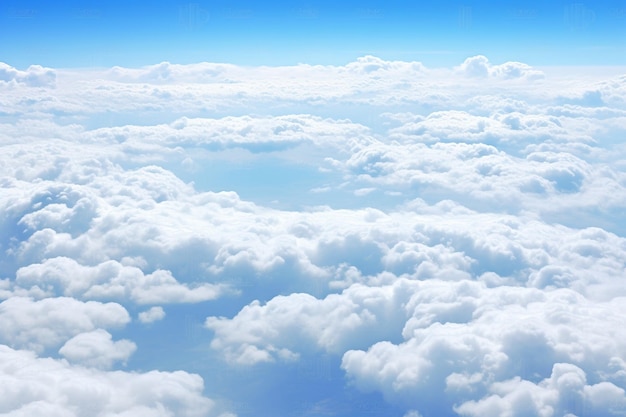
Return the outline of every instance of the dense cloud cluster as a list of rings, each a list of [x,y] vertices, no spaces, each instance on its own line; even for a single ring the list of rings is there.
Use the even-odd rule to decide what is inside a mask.
[[[417,62],[392,62],[368,55],[344,66],[243,67],[209,63],[100,70],[55,70],[34,66],[23,72],[2,63],[0,71],[0,415],[193,416],[273,415],[267,402],[245,407],[246,397],[256,398],[242,382],[255,376],[283,388],[298,382],[280,373],[328,358],[327,380],[337,396],[349,388],[365,397],[381,394],[386,414],[402,416],[623,416],[626,409],[626,224],[626,146],[626,82],[623,74],[576,74],[574,69],[536,69],[518,62],[491,64],[485,56],[471,57],[453,69],[428,68]],[[315,407],[288,411],[292,415],[310,415],[337,398],[316,397],[314,385],[306,389]],[[193,369],[180,369],[167,358],[187,356]]]
[[[153,371],[141,374],[121,371],[108,372],[89,367],[70,365],[67,361],[50,358],[38,358],[31,352],[23,350],[16,350],[4,345],[0,347],[0,410],[7,416],[26,416],[39,415],[62,416],[103,416],[107,415],[126,416],[168,416],[175,415],[189,417],[209,416],[213,407],[212,401],[202,396],[203,383],[201,377],[181,371],[171,372]],[[81,356],[80,341],[73,339],[68,342],[71,346],[65,349],[67,356]],[[97,350],[108,347],[98,345]],[[89,337],[84,335],[82,343]]]

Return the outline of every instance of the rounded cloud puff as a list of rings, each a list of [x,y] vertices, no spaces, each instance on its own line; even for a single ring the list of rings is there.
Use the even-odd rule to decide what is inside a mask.
[[[215,416],[213,401],[202,395],[203,381],[199,376],[180,371],[172,372],[160,372],[154,371],[145,373],[127,372],[106,372],[80,366],[69,365],[66,361],[47,358],[37,358],[32,352],[12,349],[6,346],[0,345],[0,409],[11,416],[46,415],[57,415],[61,416],[74,415],[88,416],[107,415],[132,416],[136,415],[162,417],[174,415],[185,417],[204,417]]]
[[[136,349],[136,344],[127,340],[113,341],[111,334],[102,329],[98,329],[91,332],[82,333],[75,336],[64,344],[59,351],[60,354],[72,362],[94,367],[107,369],[111,367],[114,362],[120,361],[125,362]]]
[[[151,323],[156,321],[161,320],[166,316],[165,312],[163,308],[159,306],[155,306],[143,312],[139,313],[138,318],[142,323]]]
[[[604,305],[596,305],[564,289],[545,294],[535,290],[498,288],[491,290],[459,283],[456,295],[448,301],[441,300],[441,289],[428,295],[416,291],[409,305],[414,304],[413,317],[408,320],[403,331],[405,341],[397,345],[389,342],[379,342],[366,351],[352,350],[344,353],[342,366],[357,386],[367,390],[380,390],[391,401],[420,410],[427,415],[438,412],[444,413],[454,407],[463,415],[501,415],[508,412],[523,413],[514,400],[528,388],[542,390],[554,380],[556,370],[568,366],[584,376],[583,368],[593,373],[594,382],[584,389],[591,392],[603,385],[614,392],[615,397],[591,401],[596,409],[605,412],[613,407],[615,400],[626,400],[620,387],[597,376],[597,371],[616,378],[611,362],[625,347],[626,335],[622,332],[615,333],[624,314],[620,298]],[[553,400],[541,400],[533,394],[534,404],[524,404],[536,411],[548,406],[556,408],[558,414],[568,411],[551,404]],[[489,395],[515,383],[515,393],[505,399]],[[503,407],[494,407],[498,400]]]
[[[180,283],[173,277],[169,271],[158,270],[150,274],[145,275],[140,269],[134,266],[123,265],[115,261],[107,261],[93,267],[80,265],[72,259],[64,257],[58,257],[46,260],[41,264],[34,264],[18,269],[16,276],[16,283],[25,289],[31,286],[40,286],[44,288],[50,286],[55,289],[50,295],[57,293],[80,298],[93,299],[115,299],[119,300],[130,299],[139,304],[180,303],[206,301],[218,297],[222,287],[209,284],[202,284],[191,287]]]
[[[98,328],[118,328],[127,324],[130,320],[130,316],[124,307],[116,303],[102,303],[94,301],[81,302],[73,298],[63,297],[47,298],[40,300],[29,298],[13,296],[0,303],[0,318],[3,324],[0,328],[0,341],[16,347],[25,347],[40,352],[49,347],[55,346],[80,333],[94,330]]]
[[[477,55],[466,59],[457,69],[466,76],[471,77],[490,77],[502,79],[520,79],[535,80],[544,78],[544,74],[540,71],[534,69],[526,64],[518,62],[508,62],[498,65],[492,65],[486,57],[482,55]]]
[[[0,62],[0,81],[8,82],[14,82],[31,87],[54,87],[56,79],[56,71],[50,68],[46,68],[39,65],[31,65],[24,71],[19,70],[7,64]]]

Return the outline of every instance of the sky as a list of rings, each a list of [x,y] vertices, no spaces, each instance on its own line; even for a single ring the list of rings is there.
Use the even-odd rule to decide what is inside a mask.
[[[457,1],[445,0],[436,2],[378,1],[343,2],[327,1],[264,2],[222,0],[187,2],[163,0],[147,3],[135,1],[67,1],[60,4],[41,1],[5,0],[0,15],[0,37],[5,61],[19,68],[34,63],[58,67],[77,66],[147,65],[164,61],[180,63],[225,62],[246,65],[282,65],[302,63],[343,64],[360,56],[371,54],[386,59],[416,60],[432,65],[454,65],[468,56],[483,54],[499,61],[520,60],[535,65],[561,65],[624,64],[626,33],[626,4],[620,0],[604,2],[538,1]]]
[[[215,0],[211,2],[45,2],[4,1],[0,11],[0,416],[362,417],[601,417],[626,416],[626,96],[626,2],[438,2],[282,3]]]

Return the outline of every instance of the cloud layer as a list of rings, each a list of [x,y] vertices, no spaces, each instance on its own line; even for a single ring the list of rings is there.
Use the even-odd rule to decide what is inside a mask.
[[[24,71],[0,64],[0,369],[0,414],[95,415],[212,416],[341,413],[345,404],[377,404],[374,413],[404,416],[543,416],[624,415],[626,380],[624,316],[626,257],[626,187],[625,164],[626,78],[613,69],[535,68],[519,62],[492,63],[484,56],[470,57],[454,68],[428,68],[418,62],[386,61],[369,55],[342,66],[243,67],[210,63],[179,65],[166,62],[142,68],[50,69],[34,65]],[[322,364],[323,382],[299,371]],[[287,393],[281,407],[263,389]]]

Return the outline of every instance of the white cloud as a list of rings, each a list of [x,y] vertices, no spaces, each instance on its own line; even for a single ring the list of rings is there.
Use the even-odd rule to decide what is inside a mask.
[[[427,71],[426,67],[422,63],[418,62],[390,61],[386,61],[374,56],[369,55],[360,57],[354,62],[349,63],[345,67],[348,71],[355,72],[358,74],[367,74],[369,75],[378,73],[380,71],[387,73],[392,72],[397,74],[403,72],[407,75],[412,76],[418,76]]]
[[[87,137],[94,141],[124,142],[125,147],[144,146],[148,142],[170,147],[198,147],[211,151],[217,151],[230,148],[240,147],[255,152],[276,152],[300,145],[312,144],[317,147],[325,147],[330,146],[344,152],[361,147],[372,142],[369,129],[362,125],[345,120],[334,120],[303,114],[272,117],[231,116],[219,119],[181,117],[170,123],[153,126],[137,126],[129,125],[121,127],[103,128],[88,132]]]
[[[216,415],[213,401],[203,396],[203,381],[200,376],[180,371],[172,372],[151,371],[144,373],[115,371],[107,372],[85,367],[70,365],[64,360],[57,360],[49,358],[37,358],[32,352],[12,349],[6,346],[0,345],[0,410],[3,414],[12,416],[47,415],[67,416],[71,415],[92,416],[114,415],[121,416],[155,416],[164,417],[174,415],[185,417],[206,417]]]
[[[227,360],[238,363],[251,364],[282,359],[293,360],[299,351],[309,352],[321,349],[334,353],[341,353],[351,346],[369,346],[373,341],[383,339],[400,331],[399,326],[405,316],[401,306],[406,300],[402,291],[404,286],[380,288],[371,288],[360,285],[353,285],[341,294],[331,294],[321,301],[307,294],[292,294],[286,297],[280,296],[274,298],[265,305],[255,302],[245,307],[232,319],[208,317],[205,326],[216,333],[210,347],[223,353]]]
[[[612,382],[596,379],[598,370],[610,371],[609,362],[626,346],[626,334],[616,330],[624,315],[620,298],[607,303],[594,303],[568,290],[545,292],[530,289],[501,287],[489,290],[475,283],[464,282],[455,285],[455,292],[447,295],[441,287],[428,291],[430,284],[424,285],[425,289],[415,291],[407,308],[413,310],[413,317],[407,321],[403,331],[405,341],[399,344],[379,341],[366,351],[352,350],[344,353],[342,366],[357,386],[367,390],[381,390],[388,400],[426,412],[443,411],[450,408],[449,398],[468,402],[458,408],[468,415],[501,415],[511,412],[527,415],[532,411],[520,408],[523,403],[536,412],[550,405],[532,393],[533,401],[528,403],[528,390],[546,385],[551,371],[563,367],[575,368],[584,376],[584,368],[595,374],[592,385],[609,386],[617,394],[624,391]],[[487,394],[514,383],[508,380],[516,376],[520,379],[512,397],[500,398]],[[597,410],[606,410],[614,399],[606,397]],[[541,396],[552,397],[549,393],[539,392]]]
[[[136,345],[132,342],[128,340],[113,341],[111,334],[101,328],[93,331],[79,334],[70,339],[59,349],[59,353],[71,362],[82,365],[104,369],[109,369],[116,362],[121,361],[123,364],[133,354],[136,349]]]
[[[487,77],[489,74],[489,61],[485,56],[479,55],[477,56],[469,57],[460,65],[459,69],[464,73],[469,76],[476,77]]]
[[[155,65],[150,65],[139,69],[131,68],[127,68],[116,66],[106,72],[106,77],[122,82],[145,83],[156,84],[178,82],[207,83],[226,80],[229,72],[238,71],[237,67],[233,65],[220,63],[220,64],[206,62],[202,63],[183,65],[175,64],[165,61]]]
[[[528,80],[535,80],[544,78],[545,76],[541,71],[537,70],[526,64],[518,62],[508,62],[498,65],[492,65],[486,57],[482,55],[477,55],[466,59],[457,69],[462,73],[470,77],[490,77],[507,80],[508,79],[518,79],[522,78]]]
[[[549,216],[555,212],[562,212],[565,208],[583,213],[596,209],[602,210],[598,217],[614,222],[614,226],[619,225],[619,218],[604,215],[626,203],[626,189],[623,184],[623,174],[617,169],[595,164],[571,153],[548,151],[534,151],[522,156],[508,154],[497,146],[483,143],[467,144],[458,141],[489,141],[489,137],[504,137],[496,133],[481,134],[475,140],[470,128],[466,134],[459,133],[446,123],[451,121],[445,117],[440,124],[453,131],[454,136],[451,143],[438,142],[445,134],[438,132],[433,135],[418,133],[413,142],[401,145],[380,143],[368,146],[353,154],[344,164],[344,170],[359,187],[375,186],[383,189],[403,191],[405,196],[413,195],[436,201],[449,199],[479,210],[500,210],[514,213],[524,210],[531,210]],[[434,137],[438,141],[431,145],[419,142],[423,137],[427,141]],[[575,216],[568,216],[568,220],[576,222]],[[581,215],[578,220],[589,221]],[[571,223],[581,227],[585,223]]]
[[[131,320],[125,308],[116,303],[102,303],[94,301],[82,302],[66,297],[47,298],[40,300],[35,300],[23,297],[13,296],[0,303],[0,318],[3,324],[0,328],[0,341],[15,347],[23,347],[40,352],[49,347],[57,346],[77,334],[94,330],[98,328],[121,328]]]
[[[306,109],[306,113],[336,117],[336,113],[360,114],[349,110],[348,104],[367,104],[373,106],[373,117],[377,117],[378,109],[383,108],[382,112],[400,106],[404,110],[417,107],[444,109],[457,108],[463,101],[488,93],[484,87],[476,85],[475,78],[459,79],[458,73],[486,71],[491,80],[506,84],[508,95],[531,95],[537,92],[536,83],[544,76],[540,71],[522,63],[510,62],[498,65],[491,64],[483,57],[471,57],[456,71],[426,68],[419,62],[388,61],[372,56],[365,56],[343,66],[302,65],[278,67],[243,67],[226,64],[203,63],[186,65],[163,63],[138,69],[117,67],[111,70],[57,70],[57,90],[53,93],[42,91],[33,96],[34,100],[27,103],[21,100],[20,95],[10,91],[3,100],[14,114],[31,114],[35,111],[47,113],[60,113],[74,117],[103,113],[108,120],[114,121],[127,112],[133,112],[133,119],[122,117],[123,125],[144,116],[163,124],[163,114],[191,117],[202,114],[284,114],[286,109],[297,107]],[[540,94],[563,94],[563,89],[589,88],[589,81],[561,83],[557,78]],[[588,73],[595,81],[598,77]]]
[[[226,290],[222,285],[206,282],[226,277],[297,276],[300,289],[311,290],[311,277],[327,282],[345,263],[371,275],[387,269],[396,273],[417,273],[416,277],[454,275],[459,279],[476,270],[499,272],[509,258],[517,259],[510,269],[519,273],[530,267],[536,272],[559,258],[559,269],[570,263],[565,253],[551,246],[537,247],[533,237],[538,227],[553,239],[583,238],[563,229],[544,227],[531,216],[525,219],[473,214],[454,202],[430,208],[417,200],[399,211],[318,209],[299,213],[267,208],[244,201],[235,193],[199,193],[162,168],[152,167],[126,171],[113,165],[95,164],[98,175],[87,175],[94,165],[77,161],[63,167],[60,178],[89,178],[81,185],[50,181],[32,183],[8,182],[4,202],[5,224],[15,242],[6,257],[14,260],[17,286],[27,290],[37,285],[70,296],[104,299],[127,299],[146,304],[201,301],[216,298]],[[611,171],[564,153],[534,152],[526,158],[515,158],[489,145],[448,143],[429,146],[409,144],[404,147],[379,144],[355,153],[347,162],[354,174],[361,172],[355,179],[389,189],[402,190],[406,182],[424,185],[424,191],[437,189],[438,197],[464,201],[482,210],[489,203],[491,210],[511,209],[514,215],[525,211],[562,213],[564,207],[620,207],[624,189],[616,172],[614,180],[605,175]],[[590,276],[599,269],[607,279],[620,271],[614,261],[600,265],[591,251],[581,257],[585,260],[578,268]],[[608,247],[622,248],[624,243],[609,234],[590,234],[592,246],[608,255]],[[471,226],[483,222],[496,225],[490,238],[505,243],[484,246],[485,230]],[[533,275],[534,286],[550,285],[542,275]],[[416,217],[415,211],[426,214],[429,210],[442,215]],[[423,229],[423,222],[436,222],[442,226]],[[425,238],[410,233],[412,227],[423,231]],[[540,262],[527,263],[524,259],[544,259]]]
[[[180,283],[173,277],[169,271],[158,270],[150,274],[145,274],[137,267],[123,265],[115,261],[107,261],[94,267],[84,266],[69,258],[63,256],[45,260],[42,264],[34,264],[18,269],[16,276],[16,283],[23,288],[37,286],[44,290],[51,291],[50,295],[59,294],[87,299],[111,299],[122,300],[129,299],[139,304],[151,304],[199,302],[214,299],[219,296],[222,291],[220,286],[208,284],[202,284],[191,287]]]
[[[0,68],[0,104],[6,111],[0,130],[0,321],[0,340],[6,368],[0,368],[0,413],[15,415],[212,415],[199,378],[183,372],[103,372],[128,359],[138,344],[143,362],[162,353],[141,340],[158,326],[137,326],[137,340],[114,340],[108,330],[128,324],[130,310],[142,324],[164,319],[166,303],[169,317],[157,327],[174,326],[182,313],[199,322],[206,316],[206,335],[179,341],[168,354],[168,370],[182,357],[189,366],[212,366],[220,356],[244,375],[281,370],[323,354],[340,362],[350,384],[365,391],[379,391],[407,417],[450,415],[454,409],[464,415],[580,415],[580,407],[597,416],[624,409],[626,335],[622,330],[626,249],[622,216],[626,204],[624,76],[586,69],[584,75],[557,68],[536,69],[518,62],[495,64],[479,55],[450,70],[366,56],[342,66],[243,67],[209,63],[86,71]],[[14,348],[59,354],[67,359],[44,359]],[[230,377],[229,396],[241,395],[236,375]],[[9,365],[18,359],[36,373],[21,373]],[[38,84],[57,85],[55,89],[31,88]]]
[[[502,64],[493,66],[490,70],[490,75],[491,75],[497,78],[508,79],[514,79],[523,78],[529,80],[534,80],[543,79],[545,76],[542,71],[534,69],[529,65],[519,62],[507,62]]]
[[[454,409],[462,416],[479,416],[492,417],[505,415],[516,416],[539,415],[566,415],[570,416],[587,414],[596,415],[623,415],[626,404],[625,390],[608,382],[603,382],[595,384],[587,384],[585,372],[576,366],[570,364],[558,363],[553,366],[551,376],[536,384],[518,378],[493,384],[490,388],[490,395],[479,401],[466,402]]]
[[[165,317],[166,314],[163,308],[159,306],[155,306],[145,311],[139,313],[138,318],[142,323],[150,323],[161,320]]]
[[[31,87],[55,87],[56,75],[55,70],[37,65],[31,65],[24,71],[19,70],[5,63],[0,62],[0,81],[7,83],[13,82]]]
[[[617,383],[626,383],[610,365],[626,346],[626,333],[617,330],[624,315],[623,297],[601,302],[586,298],[568,289],[545,290],[506,285],[488,288],[508,282],[490,272],[480,276],[484,283],[464,279],[454,282],[437,280],[415,281],[383,274],[379,278],[393,283],[382,287],[354,284],[339,294],[332,294],[321,300],[304,294],[275,297],[265,305],[255,302],[244,308],[233,319],[208,317],[206,326],[216,332],[211,347],[222,353],[228,361],[244,364],[293,359],[301,354],[309,356],[320,350],[343,356],[343,367],[352,381],[362,390],[381,390],[388,401],[426,413],[450,411],[456,401],[483,398],[490,386],[518,375],[534,384],[548,375],[555,362],[571,363],[594,374],[603,373],[593,384],[599,384],[607,377]],[[564,282],[556,287],[591,288],[594,284],[579,286]],[[529,252],[528,257],[541,261],[541,254]],[[564,247],[564,256],[575,253],[571,247]],[[366,350],[354,350],[358,345],[371,347]],[[585,253],[590,254],[590,246],[583,245]],[[610,279],[605,282],[609,289],[613,285]],[[570,257],[575,266],[582,264]],[[405,342],[388,342],[400,339]],[[368,285],[376,285],[372,279]],[[395,327],[402,322],[403,328]]]

